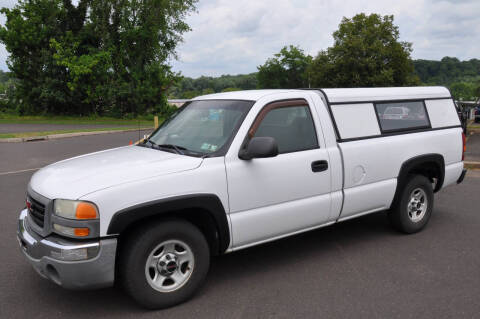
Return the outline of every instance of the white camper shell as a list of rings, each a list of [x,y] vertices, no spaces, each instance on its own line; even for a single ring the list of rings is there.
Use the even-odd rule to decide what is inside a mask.
[[[448,90],[443,87],[406,87],[404,88],[376,88],[354,89],[327,89],[323,90],[332,111],[334,121],[337,125],[337,133],[341,141],[347,141],[352,139],[369,138],[384,136],[390,133],[397,133],[436,129],[443,129],[461,124],[456,112],[454,102]],[[399,127],[384,127],[383,112],[389,108],[401,108],[411,110]]]

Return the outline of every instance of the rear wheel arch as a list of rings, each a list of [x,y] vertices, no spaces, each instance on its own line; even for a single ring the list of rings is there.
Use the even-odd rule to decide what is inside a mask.
[[[404,162],[401,167],[397,179],[397,187],[395,195],[396,199],[399,194],[411,177],[413,175],[423,175],[431,180],[436,179],[434,191],[435,192],[439,191],[443,185],[445,174],[445,162],[443,156],[440,154],[426,154],[424,155],[416,156]]]
[[[154,221],[161,219],[165,220],[178,219],[186,220],[198,228],[205,236],[209,244],[212,255],[221,254],[226,251],[230,244],[230,232],[226,212],[218,196],[211,194],[196,194],[194,195],[186,195],[173,197],[144,203],[124,209],[114,214],[107,231],[107,235],[120,235],[120,240],[128,235],[132,230]]]

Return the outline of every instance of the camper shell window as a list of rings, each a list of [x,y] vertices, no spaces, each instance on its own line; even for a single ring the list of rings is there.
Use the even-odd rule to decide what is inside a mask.
[[[431,128],[429,117],[423,100],[421,101],[389,102],[383,103],[374,103],[377,116],[382,132],[391,132]]]

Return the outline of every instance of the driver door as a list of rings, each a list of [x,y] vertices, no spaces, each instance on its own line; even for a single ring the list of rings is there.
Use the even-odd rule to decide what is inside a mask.
[[[328,153],[325,147],[322,133],[315,111],[305,99],[268,103],[261,108],[249,129],[241,148],[253,137],[264,136],[274,137],[279,147],[279,154],[275,157],[243,160],[238,157],[238,148],[226,156],[226,164],[233,243],[234,248],[244,247],[320,226],[329,222],[331,199],[331,178],[328,166]]]

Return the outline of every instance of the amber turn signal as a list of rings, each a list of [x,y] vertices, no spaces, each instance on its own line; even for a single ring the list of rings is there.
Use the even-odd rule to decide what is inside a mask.
[[[89,228],[76,228],[65,226],[64,226],[57,224],[53,224],[53,228],[55,229],[57,233],[74,237],[85,237],[89,236],[90,232]]]
[[[79,219],[96,219],[98,216],[96,207],[92,204],[85,202],[79,202],[76,208],[76,218]]]
[[[89,235],[89,228],[74,228],[74,235],[80,237],[85,237]]]

